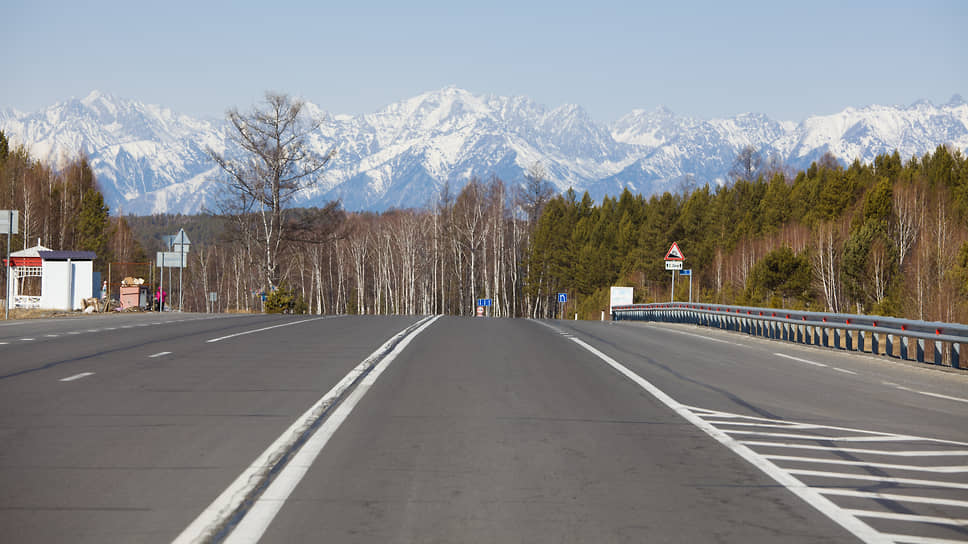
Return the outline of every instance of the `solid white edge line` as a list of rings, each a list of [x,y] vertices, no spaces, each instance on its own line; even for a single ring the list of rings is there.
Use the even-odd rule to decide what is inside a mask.
[[[262,477],[288,449],[325,411],[335,401],[367,370],[380,355],[410,327],[392,337],[354,368],[338,383],[304,413],[264,451],[210,504],[173,540],[171,544],[182,544],[202,542],[211,537],[248,496],[255,487],[261,483]]]
[[[167,351],[163,351],[149,356],[149,358],[155,358],[171,354],[172,352]]]
[[[85,372],[81,373],[60,379],[59,381],[64,382],[68,382],[77,380],[85,377],[90,376],[96,374],[93,372]]]
[[[772,463],[694,414],[690,410],[645,379],[592,346],[577,338],[572,340],[651,394],[657,399],[692,424],[782,485],[791,492],[863,541],[869,543],[888,543],[892,541],[855,516],[847,512],[813,489],[807,486],[791,474],[784,471]]]
[[[436,316],[415,330],[397,344],[393,351],[381,360],[347,396],[301,448],[252,506],[246,515],[224,541],[227,544],[254,543],[259,541],[292,492],[303,478],[329,440],[376,381],[382,373],[416,336],[436,321],[440,316]]]
[[[206,343],[212,343],[231,338],[263,331],[312,321],[331,318],[332,316],[321,317],[280,324],[272,326],[241,332],[207,340]]]

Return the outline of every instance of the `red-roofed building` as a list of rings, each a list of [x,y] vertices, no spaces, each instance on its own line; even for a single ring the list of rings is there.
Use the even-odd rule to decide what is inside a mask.
[[[83,305],[82,301],[93,296],[93,261],[96,255],[89,251],[54,251],[39,245],[24,250],[12,253],[10,257],[8,280],[6,292],[12,308],[36,308],[70,310],[81,309]]]

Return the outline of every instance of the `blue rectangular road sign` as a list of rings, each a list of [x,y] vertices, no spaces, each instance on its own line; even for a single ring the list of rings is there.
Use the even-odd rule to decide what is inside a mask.
[[[563,303],[567,302],[567,293],[558,293],[557,295],[557,299],[559,303]]]
[[[682,276],[691,276],[691,269],[684,269],[679,271],[679,275]]]
[[[493,306],[492,305],[492,299],[488,298],[484,298],[482,299],[478,299],[478,306],[487,307]]]

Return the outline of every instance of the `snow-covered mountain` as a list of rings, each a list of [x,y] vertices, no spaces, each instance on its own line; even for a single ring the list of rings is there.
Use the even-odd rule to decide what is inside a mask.
[[[652,111],[635,110],[609,126],[597,123],[577,104],[549,109],[524,97],[479,96],[453,86],[395,103],[375,113],[357,116],[333,115],[310,103],[306,111],[324,122],[312,142],[321,152],[335,147],[338,153],[318,185],[300,194],[295,205],[320,205],[339,197],[347,210],[382,210],[393,207],[419,207],[431,202],[445,182],[458,189],[472,177],[497,176],[512,184],[520,182],[527,167],[539,162],[558,189],[587,190],[596,198],[628,189],[646,194],[676,189],[685,176],[697,184],[724,182],[736,156],[746,145],[793,168],[804,168],[827,152],[846,163],[898,150],[904,159],[932,150],[945,143],[968,153],[968,104],[959,95],[940,107],[923,101],[907,106],[869,106],[806,119],[800,123],[776,121],[759,114],[746,114],[727,119],[704,120],[678,116],[663,107]],[[94,91],[84,99],[70,99],[34,113],[0,111],[0,127],[13,143],[27,145],[33,157],[59,165],[83,152],[89,159],[112,209],[123,213],[192,212],[215,208],[219,174],[204,151],[207,147],[232,154],[223,122],[199,120],[163,108]]]

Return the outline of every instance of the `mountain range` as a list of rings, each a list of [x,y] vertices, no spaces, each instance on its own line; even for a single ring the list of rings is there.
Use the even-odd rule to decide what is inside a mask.
[[[308,102],[304,111],[323,122],[310,141],[321,153],[335,147],[338,153],[316,185],[298,195],[292,205],[319,206],[338,198],[346,209],[380,211],[392,208],[421,207],[433,202],[445,182],[457,190],[473,176],[486,179],[496,175],[512,185],[521,182],[528,167],[540,162],[549,179],[559,190],[587,191],[597,199],[626,189],[648,195],[690,184],[724,184],[739,152],[749,146],[774,163],[800,170],[829,152],[843,163],[872,161],[878,154],[898,152],[905,159],[931,151],[943,143],[968,153],[968,103],[957,95],[941,106],[923,100],[907,106],[849,107],[838,113],[810,117],[800,122],[778,121],[754,112],[724,119],[705,120],[679,116],[665,108],[635,110],[611,124],[597,123],[577,104],[550,109],[527,98],[475,94],[452,86],[394,103],[377,112],[355,116],[331,114]],[[237,153],[226,136],[226,121],[193,118],[161,107],[94,91],[84,98],[63,101],[33,113],[0,109],[0,126],[12,143],[27,146],[33,158],[61,166],[83,152],[90,162],[113,214],[190,213],[214,209],[220,174],[204,150],[210,148],[229,154]]]

